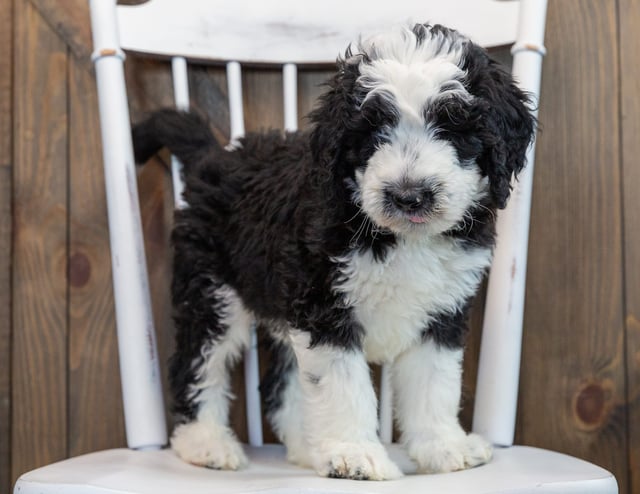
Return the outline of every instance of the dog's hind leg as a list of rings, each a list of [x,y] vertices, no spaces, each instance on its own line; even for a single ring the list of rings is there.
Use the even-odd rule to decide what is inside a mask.
[[[298,368],[295,355],[288,336],[281,331],[272,331],[273,340],[270,347],[269,367],[261,384],[261,393],[264,398],[265,412],[274,432],[287,449],[287,456],[288,460],[301,466],[312,466],[308,457],[308,446],[304,438],[302,400],[302,392],[298,376]]]
[[[181,269],[174,272],[174,304],[176,312],[177,347],[171,363],[170,378],[174,395],[174,406],[180,422],[175,428],[171,438],[171,446],[180,457],[190,463],[216,469],[237,469],[247,464],[246,457],[236,437],[228,425],[229,401],[232,397],[229,387],[229,369],[239,357],[243,348],[247,345],[252,318],[234,290],[213,280],[204,273],[191,273],[188,279],[181,280]]]

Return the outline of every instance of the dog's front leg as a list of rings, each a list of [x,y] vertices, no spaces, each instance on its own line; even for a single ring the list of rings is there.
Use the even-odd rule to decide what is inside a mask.
[[[308,332],[294,331],[291,336],[298,364],[300,385],[303,396],[304,431],[312,466],[323,476],[364,480],[383,480],[401,477],[402,473],[389,457],[377,434],[377,402],[370,378],[370,372],[362,350],[355,348],[347,349],[324,343],[311,346]]]
[[[472,467],[487,462],[493,453],[490,444],[478,434],[466,434],[459,423],[458,416],[461,391],[462,362],[463,350],[459,348],[448,348],[428,339],[421,344],[406,351],[397,358],[392,367],[393,384],[396,396],[396,412],[398,424],[402,433],[402,441],[406,447],[410,456],[417,462],[419,471],[426,473],[448,472]]]

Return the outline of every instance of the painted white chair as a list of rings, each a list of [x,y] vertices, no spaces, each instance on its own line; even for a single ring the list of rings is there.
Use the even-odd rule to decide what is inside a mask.
[[[438,22],[457,28],[485,46],[513,44],[513,72],[523,88],[538,96],[542,61],[546,0],[497,1],[493,0],[401,0],[373,5],[369,0],[298,2],[290,0],[266,0],[247,7],[241,2],[226,0],[154,0],[141,6],[115,6],[115,0],[90,0],[103,142],[112,256],[115,294],[128,449],[117,449],[84,455],[26,473],[16,482],[15,494],[54,493],[193,493],[404,493],[594,493],[609,494],[618,493],[616,479],[605,470],[581,460],[550,451],[512,445],[515,423],[534,149],[530,148],[527,169],[521,176],[507,209],[499,214],[498,241],[488,289],[473,428],[496,444],[495,457],[488,465],[456,473],[433,475],[411,475],[414,466],[397,446],[389,445],[390,453],[409,475],[398,481],[368,482],[319,478],[314,472],[288,464],[281,445],[262,445],[257,360],[255,341],[245,355],[250,468],[237,472],[212,471],[185,464],[166,448],[167,437],[136,190],[127,101],[123,72],[124,49],[172,58],[176,105],[181,108],[189,106],[186,59],[227,61],[232,141],[244,134],[240,62],[272,63],[284,67],[285,129],[296,130],[296,67],[300,64],[334,63],[337,55],[360,33],[372,32],[390,23],[410,20]],[[383,370],[380,415],[382,440],[391,442],[391,390]],[[180,207],[179,163],[173,163],[176,205]]]

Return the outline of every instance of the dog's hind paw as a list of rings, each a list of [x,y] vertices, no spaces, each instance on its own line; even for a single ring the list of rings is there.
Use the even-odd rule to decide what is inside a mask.
[[[356,480],[389,480],[398,478],[403,475],[400,469],[389,458],[384,446],[375,442],[330,442],[326,441],[319,450],[312,454],[314,466],[320,475],[335,478],[344,478]]]
[[[226,427],[198,422],[185,423],[176,427],[171,438],[171,446],[178,456],[188,463],[213,469],[228,470],[236,470],[248,465],[248,461],[240,444],[231,431]]]
[[[441,473],[461,470],[477,466],[488,462],[492,456],[492,448],[489,442],[480,436],[472,433],[467,435],[451,438],[444,437],[422,441],[414,439],[408,445],[408,454],[418,463],[418,471],[424,473]]]

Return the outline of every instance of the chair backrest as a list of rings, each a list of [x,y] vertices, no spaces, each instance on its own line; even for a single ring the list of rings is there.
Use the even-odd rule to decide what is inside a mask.
[[[513,45],[514,60],[513,71],[523,88],[538,96],[546,9],[546,0],[398,0],[373,6],[370,0],[303,2],[288,0],[267,0],[250,5],[230,0],[153,0],[141,5],[115,7],[115,0],[90,0],[104,153],[121,367],[128,444],[134,448],[157,447],[166,443],[166,431],[140,224],[132,156],[128,110],[122,68],[123,50],[171,58],[176,106],[188,109],[187,60],[226,63],[231,124],[231,143],[244,134],[241,73],[241,63],[282,65],[284,100],[284,129],[291,131],[297,128],[296,88],[297,66],[331,65],[350,43],[392,24],[410,21],[440,23],[456,28],[484,47]],[[533,152],[531,148],[528,170],[521,176],[508,207],[498,218],[498,244],[490,278],[474,415],[474,429],[498,444],[512,444],[515,419],[527,249]],[[245,360],[249,438],[252,444],[262,443],[256,340],[254,332]],[[381,437],[389,442],[392,429],[391,394],[387,373],[383,368],[380,402]],[[182,206],[178,162],[172,163],[176,207]]]

